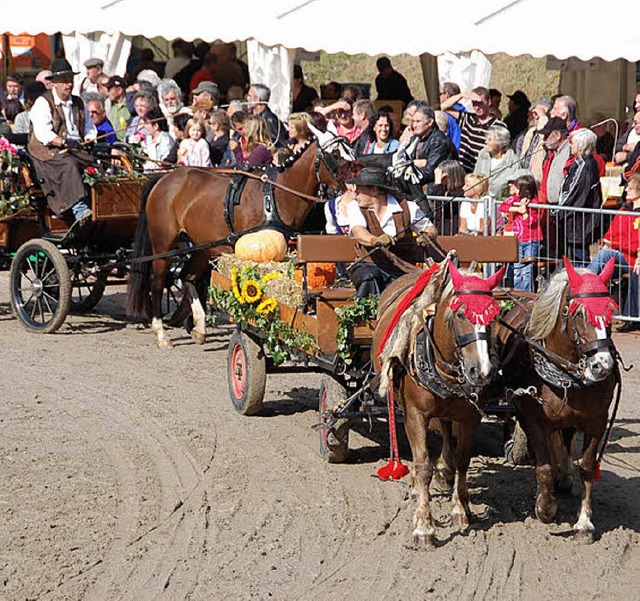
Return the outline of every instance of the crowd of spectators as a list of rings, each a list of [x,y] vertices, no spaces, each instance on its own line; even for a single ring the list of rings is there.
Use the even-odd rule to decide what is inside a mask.
[[[602,262],[591,262],[593,244],[598,243],[608,222],[596,212],[583,213],[566,210],[571,207],[598,210],[603,204],[600,182],[607,160],[624,166],[625,178],[638,184],[634,174],[640,175],[640,93],[634,99],[634,117],[624,128],[616,149],[605,130],[582,127],[574,98],[563,95],[531,101],[522,89],[506,95],[508,103],[503,114],[501,91],[479,87],[463,92],[455,81],[441,83],[438,111],[424,99],[414,99],[406,79],[394,69],[387,56],[377,59],[376,102],[366,98],[360,86],[329,82],[318,91],[305,83],[302,67],[295,65],[292,86],[292,111],[286,124],[270,109],[271,90],[261,82],[250,82],[246,64],[237,57],[235,44],[196,45],[177,39],[172,45],[174,56],[163,65],[155,61],[152,51],[146,49],[133,59],[125,75],[104,73],[102,59],[92,58],[84,63],[86,71],[78,87],[89,117],[105,141],[139,144],[148,158],[145,167],[151,170],[172,162],[182,165],[254,167],[282,163],[302,152],[313,138],[310,126],[323,131],[329,127],[352,146],[355,156],[368,164],[374,158],[387,168],[400,162],[407,167],[396,195],[401,199],[415,201],[421,213],[442,234],[482,235],[492,229],[518,238],[520,260],[510,275],[518,288],[533,289],[531,259],[543,251],[550,257],[568,256],[579,264],[595,269]],[[49,85],[44,71],[28,86],[17,73],[7,77],[0,133],[28,133],[28,110]],[[326,207],[327,232],[349,234],[348,205],[356,201],[355,188],[343,177],[341,183],[343,195]],[[640,265],[619,244],[627,244],[630,236],[616,236],[606,249],[619,257],[620,270],[640,271]],[[617,206],[636,212],[636,203],[624,195]],[[503,203],[485,220],[489,198]],[[530,207],[549,204],[548,211]],[[465,203],[447,200],[464,197]]]

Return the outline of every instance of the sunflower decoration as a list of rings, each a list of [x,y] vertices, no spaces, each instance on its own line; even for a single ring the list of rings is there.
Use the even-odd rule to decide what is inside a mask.
[[[277,306],[277,302],[275,298],[267,297],[257,306],[256,311],[261,314],[268,315],[274,312]]]
[[[245,302],[243,296],[240,291],[239,282],[239,278],[238,269],[234,266],[231,271],[232,292],[234,297],[241,306]]]
[[[253,279],[248,279],[242,284],[241,293],[242,297],[246,303],[252,304],[259,301],[263,297],[263,292],[261,288],[260,283]]]

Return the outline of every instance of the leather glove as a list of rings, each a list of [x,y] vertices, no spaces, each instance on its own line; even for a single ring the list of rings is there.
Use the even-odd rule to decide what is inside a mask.
[[[393,246],[396,242],[395,238],[390,235],[385,233],[377,237],[374,241],[374,245],[381,245],[386,247],[389,246]]]
[[[69,150],[70,151],[78,151],[82,149],[82,146],[79,140],[72,138],[66,138],[65,143],[65,148]]]
[[[416,241],[416,243],[421,247],[425,248],[430,246],[432,241],[432,236],[431,236],[426,232],[422,232],[417,236]]]

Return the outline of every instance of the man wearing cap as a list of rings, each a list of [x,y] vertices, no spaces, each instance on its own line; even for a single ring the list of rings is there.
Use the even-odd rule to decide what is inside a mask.
[[[509,110],[508,115],[503,119],[511,136],[512,143],[515,149],[517,137],[527,131],[528,125],[528,121],[529,111],[531,104],[526,94],[521,90],[517,90],[512,94],[507,96],[509,100],[508,108]]]
[[[80,85],[80,95],[87,93],[99,93],[98,82],[103,73],[103,61],[98,58],[90,58],[83,63],[86,69],[86,76],[82,81]]]
[[[414,201],[399,201],[391,194],[394,190],[387,183],[384,170],[373,167],[365,167],[356,177],[345,181],[356,186],[356,202],[349,204],[347,211],[349,226],[349,235],[356,240],[356,258],[362,258],[379,244],[380,248],[354,267],[350,275],[357,290],[357,297],[362,298],[371,295],[378,296],[391,282],[414,268],[416,262],[422,260],[419,247],[428,246],[431,238],[437,237],[437,230]]]
[[[126,100],[126,83],[123,77],[115,75],[107,81],[108,98],[110,105],[108,112],[108,120],[114,127],[119,142],[124,142],[126,134],[126,129],[131,119],[131,114],[128,108]]]
[[[571,155],[566,121],[558,117],[551,117],[547,123],[539,132],[543,139],[543,146],[547,152],[542,167],[542,178],[539,191],[540,197],[546,203],[558,205],[565,167]]]
[[[218,106],[220,93],[217,84],[211,81],[202,81],[192,92],[193,104],[195,104],[199,101],[206,100],[210,100],[215,108]]]
[[[70,209],[76,223],[81,225],[90,219],[91,213],[87,203],[82,177],[82,171],[89,161],[81,154],[81,142],[95,139],[97,135],[96,129],[80,98],[72,95],[74,73],[67,59],[55,59],[52,64],[50,79],[54,84],[53,88],[47,91],[36,100],[29,114],[31,123],[28,146],[29,151],[33,158],[37,174],[43,181],[42,187],[51,210],[57,215],[62,215]]]

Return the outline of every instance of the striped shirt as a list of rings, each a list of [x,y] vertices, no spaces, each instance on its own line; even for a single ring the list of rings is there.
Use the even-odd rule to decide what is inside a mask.
[[[487,130],[494,125],[506,127],[503,122],[494,117],[484,124],[479,123],[477,116],[473,113],[461,112],[458,119],[461,131],[461,139],[459,153],[465,172],[472,173],[474,170],[479,152],[484,148],[486,142]]]

